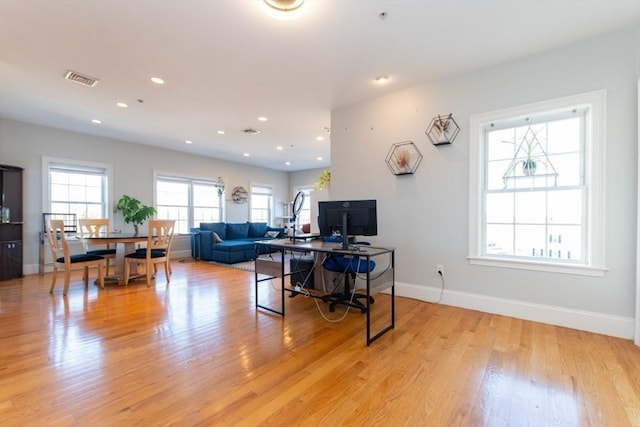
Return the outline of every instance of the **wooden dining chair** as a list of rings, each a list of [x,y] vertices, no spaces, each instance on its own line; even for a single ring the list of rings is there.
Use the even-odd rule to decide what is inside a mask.
[[[109,220],[106,218],[102,218],[98,219],[78,219],[79,228],[81,237],[95,237],[101,235],[105,235],[109,233]],[[110,260],[115,260],[116,254],[116,249],[106,245],[105,247],[95,248],[95,245],[90,245],[86,240],[82,240],[86,254],[99,255],[106,259],[106,275],[109,276],[109,270]]]
[[[97,267],[98,271],[98,279],[100,287],[104,289],[104,270],[103,268],[105,260],[102,256],[98,255],[84,253],[80,254],[71,254],[65,234],[65,226],[63,220],[48,220],[46,223],[46,236],[51,250],[53,263],[53,275],[50,290],[52,294],[55,287],[57,277],[58,269],[63,269],[65,274],[64,282],[63,295],[67,296],[70,280],[70,274],[72,270],[83,269],[83,280],[86,288],[88,287],[89,267]]]
[[[145,270],[147,286],[150,286],[152,278],[154,277],[155,266],[160,263],[164,264],[165,274],[167,282],[169,282],[171,273],[170,262],[170,251],[173,239],[174,232],[175,220],[148,220],[148,235],[146,248],[140,249],[135,252],[125,256],[125,284],[129,283],[131,271],[131,264],[145,265]]]

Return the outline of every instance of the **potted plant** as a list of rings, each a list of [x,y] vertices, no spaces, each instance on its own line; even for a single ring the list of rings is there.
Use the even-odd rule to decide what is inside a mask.
[[[544,152],[540,146],[539,148],[539,142],[533,129],[529,128],[526,132],[521,141],[518,143],[511,141],[502,141],[504,142],[512,144],[516,146],[516,156],[524,159],[520,162],[522,169],[522,174],[525,176],[532,176],[536,175],[538,162],[546,163],[540,159],[544,157]],[[510,169],[513,170],[513,166],[515,166],[515,160]]]
[[[319,178],[319,182],[315,185],[314,189],[316,190],[329,189],[329,187],[331,179],[331,171],[327,170],[324,170],[321,174]]]
[[[138,234],[138,226],[157,213],[156,209],[154,207],[143,205],[139,200],[124,194],[118,201],[114,209],[114,212],[122,211],[124,222],[128,224],[133,224],[135,234]]]

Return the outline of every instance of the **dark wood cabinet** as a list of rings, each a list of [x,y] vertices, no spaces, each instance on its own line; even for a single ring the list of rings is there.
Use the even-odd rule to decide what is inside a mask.
[[[22,276],[23,266],[23,236],[22,175],[23,169],[15,166],[0,165],[0,280],[8,280]]]

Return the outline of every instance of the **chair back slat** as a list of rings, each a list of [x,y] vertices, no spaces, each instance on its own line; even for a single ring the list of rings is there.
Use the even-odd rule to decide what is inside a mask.
[[[109,234],[109,222],[108,218],[88,219],[80,219],[78,220],[80,235],[82,237],[99,237],[100,235]],[[90,251],[90,244],[86,240],[82,240],[85,251]]]
[[[69,262],[70,254],[65,234],[65,225],[63,220],[46,220],[46,234],[50,248],[51,248],[52,256],[54,263],[59,257],[64,257],[65,262]]]
[[[170,248],[173,238],[174,232],[175,220],[148,220],[148,227],[149,235],[147,243],[147,248],[148,252],[152,250],[163,249],[167,250]]]
[[[79,219],[78,221],[81,234],[87,236],[91,237],[95,237],[109,232],[109,220],[106,218],[101,218],[97,219]]]

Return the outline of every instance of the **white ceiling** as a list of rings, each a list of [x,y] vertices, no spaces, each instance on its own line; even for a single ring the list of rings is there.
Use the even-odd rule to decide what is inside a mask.
[[[322,128],[330,126],[330,110],[442,78],[525,56],[640,23],[640,1],[440,0],[308,0],[297,20],[281,21],[266,14],[261,0],[0,0],[0,113],[2,117],[281,170],[299,170],[329,166],[331,137]],[[62,79],[68,69],[100,79],[96,87],[90,88]],[[390,82],[383,87],[372,81],[378,75],[390,75]],[[249,137],[240,130],[251,126],[263,132]],[[167,83],[161,86],[149,82],[152,76],[162,77]],[[115,107],[118,100],[129,105],[127,109]],[[101,125],[91,124],[93,118],[103,120]],[[259,122],[258,116],[267,116],[268,122]]]

